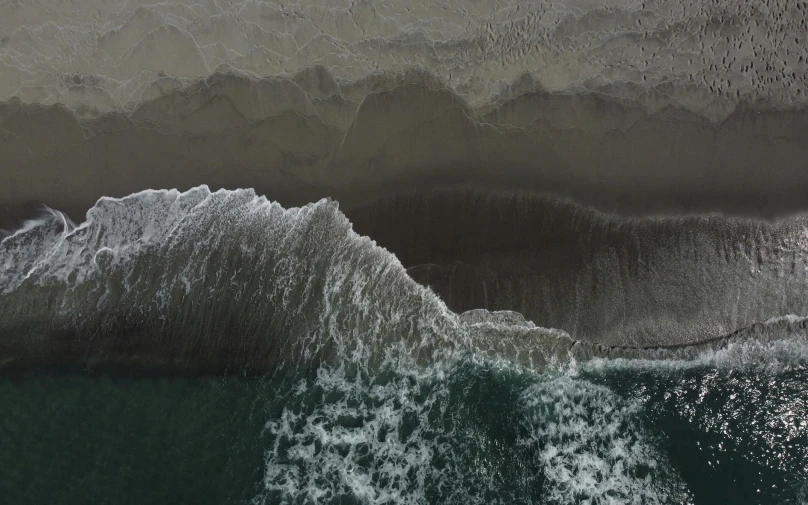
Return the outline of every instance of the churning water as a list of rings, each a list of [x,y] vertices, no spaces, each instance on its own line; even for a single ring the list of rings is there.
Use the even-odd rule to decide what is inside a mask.
[[[4,238],[0,247],[0,347],[5,366],[0,388],[0,496],[17,503],[515,504],[804,503],[808,500],[808,326],[801,317],[784,315],[719,339],[672,348],[608,347],[576,340],[564,331],[537,327],[516,313],[477,311],[453,314],[433,292],[412,280],[396,257],[355,232],[334,201],[325,200],[297,209],[284,209],[248,191],[214,192],[202,187],[187,192],[149,191],[121,199],[101,199],[78,227],[55,211]],[[788,256],[792,272],[802,267],[795,248]]]

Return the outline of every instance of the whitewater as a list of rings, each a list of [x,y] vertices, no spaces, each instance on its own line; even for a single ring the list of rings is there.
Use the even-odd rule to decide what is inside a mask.
[[[456,314],[429,288],[415,282],[395,255],[355,232],[336,201],[327,199],[288,210],[250,190],[216,191],[202,185],[187,192],[147,190],[121,199],[101,198],[79,225],[53,209],[4,236],[0,248],[0,357],[7,380],[0,383],[0,437],[7,462],[17,461],[9,479],[0,479],[0,492],[24,502],[32,497],[53,498],[57,485],[68,499],[91,501],[101,491],[122,492],[129,475],[153,474],[154,486],[115,497],[118,503],[509,503],[805,503],[808,486],[808,412],[804,399],[808,375],[808,322],[802,316],[806,284],[804,228],[792,223],[786,240],[771,238],[765,251],[743,243],[731,255],[757,280],[747,294],[758,299],[757,310],[785,311],[720,336],[670,346],[602,343],[559,329],[539,327],[516,312],[479,309]],[[52,473],[33,477],[31,453],[73,454],[77,465],[51,463]],[[188,495],[173,500],[166,492],[188,473],[201,476]],[[29,439],[23,426],[50,424],[48,439]],[[114,445],[119,429],[144,442],[131,447]]]

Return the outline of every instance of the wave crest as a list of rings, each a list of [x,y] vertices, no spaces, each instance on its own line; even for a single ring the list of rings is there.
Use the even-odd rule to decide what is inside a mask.
[[[186,192],[149,190],[120,199],[103,198],[88,212],[86,221],[76,227],[57,211],[30,222],[0,243],[0,353],[6,365],[78,364],[82,365],[129,364],[193,370],[232,369],[263,370],[342,359],[355,364],[376,365],[390,359],[430,364],[452,355],[475,355],[538,367],[580,359],[600,358],[688,359],[729,344],[776,339],[786,334],[802,338],[806,324],[800,319],[778,321],[693,345],[665,348],[618,347],[573,340],[565,331],[538,327],[517,313],[479,310],[456,315],[432,291],[411,279],[398,259],[369,238],[358,235],[335,201],[326,199],[298,208],[285,209],[250,190],[211,192],[205,185]]]

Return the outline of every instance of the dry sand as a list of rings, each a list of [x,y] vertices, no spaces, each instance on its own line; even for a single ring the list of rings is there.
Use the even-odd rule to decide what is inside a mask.
[[[100,195],[121,196],[148,187],[251,187],[285,203],[301,203],[323,195],[335,196],[347,207],[395,191],[460,185],[530,189],[572,197],[611,210],[635,213],[714,210],[770,217],[805,207],[808,122],[805,111],[808,58],[808,7],[802,2],[706,2],[687,0],[598,0],[479,2],[463,1],[234,1],[22,1],[0,3],[0,158],[0,205],[40,201],[66,210],[79,220]]]

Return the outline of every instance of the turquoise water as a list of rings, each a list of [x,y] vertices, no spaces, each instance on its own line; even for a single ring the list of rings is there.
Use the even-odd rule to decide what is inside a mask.
[[[679,366],[637,362],[604,363],[540,373],[517,367],[469,359],[447,366],[380,372],[374,376],[344,367],[323,367],[310,373],[271,377],[156,376],[131,372],[117,375],[43,371],[4,375],[0,381],[1,495],[6,503],[303,503],[614,503],[775,504],[804,503],[808,480],[808,413],[805,405],[808,365],[799,361],[772,366],[754,365],[738,369],[710,364]]]

